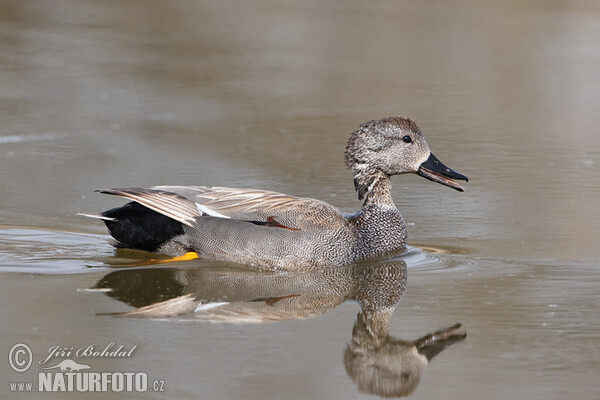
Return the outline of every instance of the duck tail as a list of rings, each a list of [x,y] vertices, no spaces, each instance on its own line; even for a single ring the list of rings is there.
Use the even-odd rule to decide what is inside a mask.
[[[76,215],[84,216],[89,218],[98,219],[106,221],[111,221],[115,219],[101,215],[91,214],[81,213],[77,213]]]
[[[172,240],[176,237],[184,234],[182,223],[161,214],[135,202],[131,202],[126,205],[108,210],[102,213],[98,216],[92,215],[84,215],[103,220],[107,227],[111,236],[116,240],[111,244],[118,248],[125,248],[134,249],[152,252],[156,252],[168,242]]]

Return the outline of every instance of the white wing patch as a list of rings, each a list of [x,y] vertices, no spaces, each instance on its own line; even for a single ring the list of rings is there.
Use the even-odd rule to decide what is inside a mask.
[[[196,206],[199,212],[206,215],[214,217],[230,219],[230,217],[222,214],[218,212],[200,204],[196,202]]]
[[[210,302],[203,304],[199,304],[194,311],[195,312],[203,311],[218,307],[224,305],[229,304],[229,302]]]

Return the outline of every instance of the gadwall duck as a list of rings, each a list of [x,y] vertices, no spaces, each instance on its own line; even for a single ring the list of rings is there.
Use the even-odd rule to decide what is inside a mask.
[[[157,186],[146,188],[120,188],[99,190],[99,192],[123,197],[133,201],[122,207],[109,210],[98,216],[86,215],[102,219],[115,240],[113,245],[118,248],[129,248],[176,256],[193,253],[204,259],[234,262],[270,269],[295,269],[344,265],[375,257],[398,253],[406,248],[406,228],[404,220],[392,200],[390,176],[406,173],[414,173],[459,191],[464,190],[455,180],[469,180],[465,176],[445,166],[431,152],[420,129],[410,118],[389,117],[364,123],[350,135],[345,153],[345,165],[352,170],[355,188],[363,204],[361,210],[354,214],[345,214],[335,207],[319,200],[291,196],[265,190],[201,186]]]

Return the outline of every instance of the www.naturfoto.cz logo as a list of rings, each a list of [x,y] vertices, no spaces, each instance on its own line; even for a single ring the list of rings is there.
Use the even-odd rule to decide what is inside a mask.
[[[129,392],[164,391],[164,380],[153,380],[149,386],[147,372],[101,372],[93,371],[92,365],[95,358],[132,358],[137,345],[128,348],[124,345],[117,346],[113,341],[106,346],[99,346],[95,344],[87,345],[76,349],[73,347],[53,346],[48,349],[47,356],[38,361],[39,368],[36,387],[33,382],[10,382],[10,392]],[[30,347],[23,343],[17,343],[10,349],[8,358],[9,364],[15,372],[24,373],[32,367],[33,361],[33,354]]]

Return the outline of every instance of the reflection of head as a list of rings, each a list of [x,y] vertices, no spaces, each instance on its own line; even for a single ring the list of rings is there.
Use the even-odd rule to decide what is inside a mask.
[[[353,331],[353,340],[346,348],[344,356],[344,363],[347,373],[356,383],[360,391],[378,395],[382,397],[397,397],[406,396],[413,392],[420,382],[421,373],[427,364],[427,358],[419,353],[414,343],[391,339],[388,334],[389,320],[391,316],[391,311],[379,313],[369,314],[359,313]]]
[[[395,343],[391,341],[380,348],[371,352],[356,351],[349,345],[346,349],[344,357],[344,363],[348,374],[356,383],[360,391],[385,397],[400,397],[410,395],[419,384],[422,372],[427,364],[427,359],[418,353],[414,347],[408,347],[403,343]]]
[[[348,374],[357,384],[358,390],[383,397],[400,397],[410,395],[419,384],[422,373],[430,360],[446,348],[467,338],[465,333],[460,334],[455,332],[460,328],[462,324],[456,324],[443,330],[426,335],[415,341],[408,342],[391,338],[388,334],[389,320],[392,311],[379,313],[366,314],[361,311],[358,315],[354,328],[352,342],[347,346],[344,356],[344,363]]]

